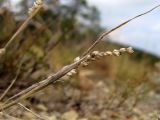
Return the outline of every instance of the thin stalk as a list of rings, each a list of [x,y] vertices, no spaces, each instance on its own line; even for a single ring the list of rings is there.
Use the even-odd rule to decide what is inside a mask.
[[[87,55],[105,36],[121,27],[133,20],[146,14],[149,13],[155,9],[159,7],[160,7],[160,5],[157,5],[157,6],[144,13],[138,15],[130,19],[125,22],[124,22],[110,30],[111,31],[105,32],[97,39],[95,43],[93,43],[89,49],[85,52],[84,53],[82,56],[82,58],[78,61],[64,67],[56,73],[51,76],[50,75],[47,79],[43,80],[42,81],[35,84],[26,89],[21,92],[10,98],[1,106],[0,107],[1,108],[0,111],[1,111],[10,107],[29,97],[39,91],[45,88],[51,84],[55,82],[59,79],[65,75],[73,69],[79,66],[81,62],[85,60],[87,57]]]
[[[0,97],[0,101],[3,99],[12,87],[16,81],[20,73],[20,68],[21,70],[22,63],[21,63],[18,69],[17,73],[15,77],[12,81],[11,83]]]
[[[20,27],[9,40],[4,47],[5,50],[8,49],[8,48],[17,36],[25,29],[29,22],[37,13],[40,9],[42,7],[39,7],[30,15],[29,16],[23,23]]]
[[[19,105],[25,109],[27,111],[31,113],[35,116],[41,120],[45,120],[47,119],[43,118],[38,114],[34,112],[28,108],[23,105],[24,104],[18,103],[18,105]]]
[[[91,52],[94,47],[106,36],[119,28],[134,20],[135,19],[136,19],[147,14],[151,12],[159,7],[160,7],[160,4],[156,6],[149,10],[134,17],[122,23],[115,27],[110,30],[103,33],[102,34],[88,49],[81,55],[84,56]]]

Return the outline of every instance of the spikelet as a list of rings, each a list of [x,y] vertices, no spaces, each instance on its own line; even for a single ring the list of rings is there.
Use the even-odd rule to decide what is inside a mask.
[[[82,67],[86,67],[87,66],[93,61],[99,60],[101,58],[107,56],[114,56],[118,57],[124,53],[132,54],[134,51],[132,47],[127,47],[129,48],[121,48],[118,50],[116,49],[112,51],[101,52],[97,51],[93,51],[91,54],[87,55],[85,60],[80,63],[82,64],[80,64]],[[67,72],[67,76],[71,77],[75,74],[77,73],[77,68],[76,68],[72,70],[68,73]],[[80,60],[80,57],[76,57],[74,60],[74,62],[76,62]]]
[[[32,13],[36,12],[34,11],[36,10],[42,6],[43,4],[43,0],[36,0],[31,8],[30,7],[28,11],[29,17]]]
[[[77,71],[76,69],[72,69],[71,71],[67,73],[68,78],[69,77],[71,77],[78,72]]]
[[[123,54],[124,53],[132,54],[134,51],[132,47],[127,47],[129,48],[122,48],[118,50],[117,49],[113,50],[113,53],[112,51],[108,51],[104,52],[94,51],[89,55],[85,58],[87,59],[80,64],[84,67],[85,67],[89,65],[91,61],[95,60],[93,61],[95,61],[103,57],[108,56],[113,56],[113,55],[117,57]]]

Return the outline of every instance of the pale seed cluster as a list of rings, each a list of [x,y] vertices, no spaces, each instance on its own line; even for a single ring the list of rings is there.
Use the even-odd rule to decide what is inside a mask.
[[[101,52],[99,51],[94,51],[90,54],[86,56],[86,58],[83,62],[82,61],[80,65],[84,67],[88,66],[92,61],[94,61],[98,60],[103,57],[108,56],[116,56],[117,57],[123,54],[123,53],[127,53],[132,54],[134,52],[132,48],[133,47],[130,47],[126,48],[122,48],[118,50],[116,49],[112,51]],[[70,77],[77,73],[77,69],[74,69],[70,71],[70,72],[66,75]],[[74,59],[74,62],[76,62],[80,60],[80,57],[78,57]]]
[[[30,16],[33,12],[34,14],[34,11],[38,8],[42,6],[43,2],[43,0],[36,0],[31,8],[30,7],[28,13]]]

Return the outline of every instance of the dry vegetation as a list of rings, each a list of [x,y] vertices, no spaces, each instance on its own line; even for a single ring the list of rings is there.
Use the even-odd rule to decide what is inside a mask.
[[[22,119],[26,120],[30,119],[37,120],[118,120],[154,120],[158,119],[159,100],[159,87],[160,83],[159,78],[160,74],[159,69],[158,58],[141,52],[136,50],[132,56],[133,51],[131,47],[126,47],[107,42],[102,41],[107,35],[135,19],[149,13],[160,6],[159,5],[146,12],[145,12],[130,19],[110,30],[108,30],[103,33],[93,42],[101,28],[97,29],[98,30],[92,28],[97,26],[92,19],[95,15],[94,14],[86,18],[95,24],[91,27],[83,27],[86,25],[78,22],[76,18],[77,11],[69,11],[70,7],[78,6],[77,8],[85,7],[90,10],[85,1],[77,2],[71,6],[61,6],[62,11],[54,15],[51,10],[42,6],[43,1],[37,0],[29,11],[29,14],[26,20],[16,20],[13,14],[7,9],[1,9],[0,24],[2,28],[0,32],[1,45],[0,54],[0,89],[1,93],[0,114],[0,119],[9,120],[14,120]],[[71,15],[64,17],[66,13]],[[95,14],[95,8],[93,10]]]

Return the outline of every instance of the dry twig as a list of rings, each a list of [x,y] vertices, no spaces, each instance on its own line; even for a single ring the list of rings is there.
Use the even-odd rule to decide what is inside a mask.
[[[11,44],[18,35],[25,29],[29,22],[38,12],[41,8],[42,6],[42,0],[36,0],[36,2],[34,2],[34,4],[32,8],[30,8],[29,12],[29,16],[18,29],[14,34],[9,40],[4,47],[5,48],[1,48],[4,49],[6,51]]]

